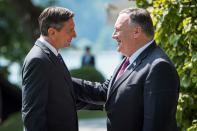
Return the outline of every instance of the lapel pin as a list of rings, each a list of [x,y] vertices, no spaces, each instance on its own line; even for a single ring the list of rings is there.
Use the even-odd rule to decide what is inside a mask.
[[[134,61],[133,66],[136,66],[136,62],[135,63]]]

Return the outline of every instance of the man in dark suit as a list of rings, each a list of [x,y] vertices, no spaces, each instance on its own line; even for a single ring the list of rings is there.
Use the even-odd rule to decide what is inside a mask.
[[[75,90],[79,99],[85,102],[101,105],[103,104],[107,113],[107,127],[108,131],[177,131],[176,118],[175,119],[179,90],[179,78],[176,70],[173,64],[165,53],[154,41],[154,31],[152,21],[149,13],[147,10],[138,8],[129,8],[120,12],[117,20],[114,26],[115,30],[112,36],[118,43],[118,51],[122,53],[126,57],[119,66],[118,66],[110,80],[107,80],[103,83],[96,83],[84,80],[73,78],[73,82]]]
[[[39,39],[35,43],[35,44],[26,57],[23,65],[22,72],[22,119],[24,123],[24,130],[27,131],[78,131],[78,123],[75,102],[75,98],[71,78],[69,72],[58,51],[60,48],[69,47],[72,38],[76,37],[75,29],[75,25],[73,19],[74,13],[66,8],[58,7],[49,7],[44,10],[39,17],[39,23],[41,35]]]

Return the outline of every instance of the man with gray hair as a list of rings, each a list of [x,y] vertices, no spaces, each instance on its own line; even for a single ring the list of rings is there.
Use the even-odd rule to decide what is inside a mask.
[[[108,131],[177,131],[176,118],[175,119],[179,90],[179,78],[176,70],[173,64],[164,51],[158,46],[154,40],[154,29],[150,14],[147,10],[139,8],[129,8],[123,10],[120,12],[114,27],[114,32],[111,36],[118,42],[118,50],[125,58],[116,69],[111,78],[103,83],[97,83],[75,78],[72,79],[76,94],[77,94],[78,98],[89,103],[99,104],[103,104],[107,113],[107,127]]]
[[[71,77],[67,68],[62,58],[58,51],[60,48],[64,48],[69,47],[71,42],[72,38],[76,37],[75,26],[73,18],[74,14],[73,12],[65,8],[59,7],[49,7],[44,10],[39,17],[39,24],[41,35],[35,43],[33,47],[25,58],[22,70],[22,118],[24,125],[24,130],[27,131],[78,131],[78,124],[76,108],[75,104],[76,104]]]

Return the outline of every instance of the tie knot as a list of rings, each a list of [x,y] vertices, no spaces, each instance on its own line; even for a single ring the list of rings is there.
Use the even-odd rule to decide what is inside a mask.
[[[119,71],[117,77],[116,75],[116,80],[122,76],[125,70],[130,63],[129,60],[129,58],[126,58],[126,59],[122,65]]]
[[[126,59],[123,64],[122,67],[122,68],[124,71],[129,64],[130,64],[129,59],[130,58],[126,58]]]

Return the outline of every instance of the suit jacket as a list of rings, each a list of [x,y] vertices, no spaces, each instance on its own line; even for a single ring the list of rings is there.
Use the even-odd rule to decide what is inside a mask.
[[[90,65],[91,66],[95,66],[95,59],[93,55],[88,56],[84,55],[83,54],[82,61],[82,66]],[[89,61],[88,61],[84,60],[87,58],[86,57],[90,57]]]
[[[174,66],[162,49],[153,42],[140,55],[128,68],[125,72],[119,79],[115,81],[115,78],[121,65],[117,68],[110,80],[108,80],[102,84],[98,83],[95,83],[79,79],[73,78],[73,82],[75,91],[78,95],[79,99],[87,102],[91,102],[95,104],[104,104],[107,115],[107,127],[108,131],[177,131],[176,118],[175,119],[179,90],[179,78],[176,70]]]
[[[24,124],[24,130],[29,131],[78,131],[78,123],[75,102],[75,98],[71,78],[68,70],[65,65],[61,63],[57,57],[41,42],[38,39],[35,44],[26,57],[23,65],[22,72],[22,117]]]

